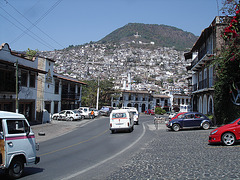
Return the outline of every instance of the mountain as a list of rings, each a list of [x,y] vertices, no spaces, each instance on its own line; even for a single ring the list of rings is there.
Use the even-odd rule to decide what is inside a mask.
[[[120,43],[133,42],[149,43],[154,42],[155,46],[168,47],[175,47],[176,50],[186,50],[186,48],[191,48],[196,41],[198,37],[193,34],[189,32],[184,31],[175,27],[164,25],[149,24],[135,23],[130,23],[118,29],[117,29],[99,41],[97,42],[100,43]]]

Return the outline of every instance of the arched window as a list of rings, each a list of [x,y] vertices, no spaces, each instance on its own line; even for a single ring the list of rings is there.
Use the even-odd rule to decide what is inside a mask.
[[[207,95],[204,95],[203,100],[203,107],[202,111],[203,109],[203,114],[207,114],[207,103],[208,105],[207,100]]]
[[[208,114],[213,114],[214,112],[213,101],[213,97],[211,96],[213,95],[209,96],[208,103]]]

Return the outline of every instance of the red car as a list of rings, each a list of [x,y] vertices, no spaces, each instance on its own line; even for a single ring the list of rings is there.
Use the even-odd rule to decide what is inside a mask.
[[[143,113],[151,115],[155,115],[155,114],[154,110],[149,109],[147,110]]]
[[[223,144],[228,146],[233,145],[236,141],[240,140],[240,118],[237,119],[229,124],[227,124],[218,128],[217,128],[212,131],[211,132],[209,138],[209,143],[223,143]]]

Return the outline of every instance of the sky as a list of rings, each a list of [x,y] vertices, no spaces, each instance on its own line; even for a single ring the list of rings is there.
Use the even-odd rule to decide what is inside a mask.
[[[71,45],[81,45],[93,41],[97,41],[103,38],[113,31],[130,23],[158,24],[162,24],[176,27],[185,31],[190,32],[199,37],[202,30],[209,26],[216,16],[221,15],[219,10],[222,4],[222,0],[0,0],[0,44],[4,43],[8,43],[11,49],[15,51],[23,51],[29,49],[43,51],[51,51],[65,48]]]

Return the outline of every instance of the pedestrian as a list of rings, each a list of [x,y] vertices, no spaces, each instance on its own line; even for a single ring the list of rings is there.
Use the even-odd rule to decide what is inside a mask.
[[[95,118],[94,117],[94,111],[92,109],[91,114],[91,119]]]

